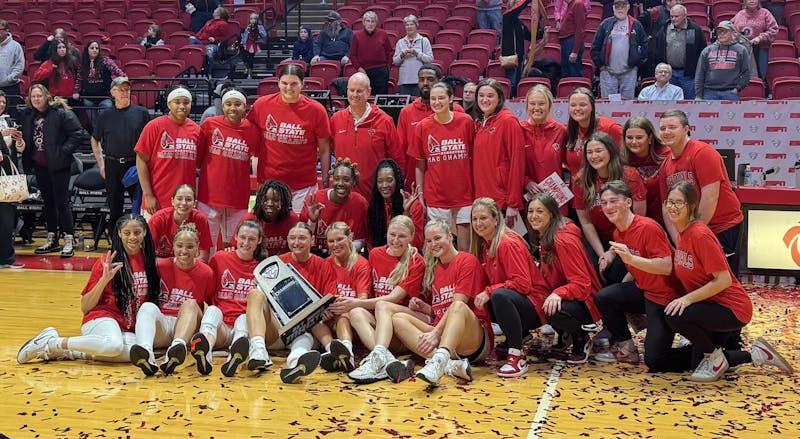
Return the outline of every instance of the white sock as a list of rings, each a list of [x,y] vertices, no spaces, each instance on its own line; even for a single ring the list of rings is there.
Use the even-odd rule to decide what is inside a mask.
[[[294,340],[290,345],[290,353],[287,357],[287,367],[291,368],[295,366],[300,356],[310,351],[313,345],[313,337],[308,333],[304,333]]]
[[[257,349],[263,349],[265,352],[266,350],[265,340],[263,336],[254,336],[250,338],[250,348],[249,348],[251,353],[255,351]]]
[[[249,334],[247,326],[246,314],[242,314],[237,317],[234,323],[233,328],[233,340],[237,340],[239,338],[248,338]]]
[[[374,351],[376,351],[380,354],[384,356],[385,359],[386,357],[386,362],[387,364],[391,362],[396,360],[395,356],[384,346],[379,344],[375,346]]]
[[[61,347],[65,338],[61,337],[54,337],[47,342],[47,347],[49,351],[53,352],[62,350],[62,348]]]
[[[330,343],[326,344],[324,348],[326,352],[330,353],[330,349],[331,345],[332,342],[328,342]]]
[[[217,332],[220,324],[222,323],[223,316],[221,311],[218,307],[211,305],[208,308],[203,315],[199,331],[205,335],[209,342],[211,352],[215,344]]]
[[[445,348],[444,348],[439,347],[435,352],[432,358],[436,358],[441,361],[445,361],[450,360],[451,356],[451,355],[450,351]]]
[[[353,346],[352,341],[348,340],[340,340],[341,343],[347,348],[351,355],[352,357],[353,353]]]
[[[184,346],[185,348],[187,344],[185,340],[179,338],[175,338],[172,342],[170,346],[171,347],[179,344]]]
[[[509,348],[508,351],[508,355],[514,355],[520,357],[522,356],[522,353],[520,349],[513,348]]]

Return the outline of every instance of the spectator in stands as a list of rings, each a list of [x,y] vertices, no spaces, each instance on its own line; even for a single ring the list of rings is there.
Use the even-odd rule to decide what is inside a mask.
[[[159,26],[155,24],[151,24],[148,28],[144,36],[138,40],[138,43],[146,48],[146,49],[155,46],[163,45],[165,44],[161,36],[161,30]]]
[[[638,73],[638,66],[645,62],[648,54],[647,47],[647,41],[649,37],[640,23],[628,15],[630,4],[629,0],[615,0],[614,5],[614,17],[610,17],[602,21],[595,35],[591,48],[591,58],[600,71],[600,86],[602,97],[607,98],[611,95],[618,94],[624,99],[634,99]]]
[[[479,29],[490,29],[495,31],[497,39],[496,45],[500,45],[503,29],[502,12],[503,0],[477,0],[477,21]]]
[[[199,202],[197,208],[208,217],[212,243],[212,251],[217,247],[218,235],[222,234],[222,243],[231,241],[236,226],[240,223],[247,212],[250,194],[250,182],[249,178],[251,157],[256,156],[260,148],[260,133],[257,127],[245,119],[246,97],[235,89],[230,89],[222,97],[224,115],[211,117],[201,124],[203,143],[199,147],[198,164],[200,171],[198,198]]]
[[[243,60],[247,68],[247,77],[250,77],[254,64],[255,55],[260,52],[260,45],[266,42],[267,36],[266,30],[261,22],[259,14],[255,13],[250,13],[248,24],[244,29],[241,37],[243,48]]]
[[[721,100],[738,101],[738,93],[748,85],[751,73],[750,68],[750,58],[748,48],[734,39],[736,30],[730,21],[726,20],[719,23],[716,28],[717,41],[706,47],[702,52],[698,61],[695,79],[696,100]]]
[[[366,74],[369,78],[374,94],[387,94],[390,68],[392,63],[393,49],[387,33],[382,29],[378,28],[378,15],[372,11],[368,11],[361,17],[365,29],[355,32],[350,51],[350,58],[353,65],[358,71]]]
[[[330,155],[330,126],[327,112],[322,105],[302,94],[303,81],[306,70],[293,64],[286,64],[278,71],[279,83],[279,92],[271,95],[259,97],[246,117],[260,129],[264,139],[263,147],[257,172],[257,180],[260,184],[269,178],[285,182],[292,191],[292,210],[299,214],[305,203],[306,198],[315,193],[318,187],[317,168],[317,161],[319,157],[322,187],[326,189],[329,185]]]
[[[639,15],[638,19],[644,28],[648,35],[652,36],[670,21],[670,12],[671,8],[678,4],[682,4],[682,0],[664,0],[662,3],[650,8],[647,8],[643,13]]]
[[[298,34],[298,38],[293,45],[293,51],[292,60],[303,60],[307,65],[310,64],[314,56],[314,41],[310,27],[304,25],[300,27]]]
[[[525,40],[532,41],[536,40],[532,38],[530,30],[519,18],[520,14],[529,6],[532,0],[521,0],[512,5],[513,2],[509,2],[509,7],[502,13],[502,34],[501,55],[504,57],[516,55],[517,59],[516,67],[505,67],[505,77],[511,81],[511,94],[509,97],[516,95],[516,87],[521,77],[525,61]],[[546,13],[538,10],[539,1],[537,0],[533,12],[540,17],[542,16],[546,17]]]
[[[462,102],[465,113],[471,114],[473,108],[475,104],[476,96],[477,84],[471,81],[466,83],[463,87],[462,94]]]
[[[227,81],[220,81],[215,88],[214,92],[212,94],[212,102],[213,104],[206,109],[201,116],[200,123],[202,124],[207,118],[215,116],[223,115],[222,102],[222,96],[228,91],[234,87],[234,83]]]
[[[191,15],[190,27],[191,31],[195,33],[199,32],[206,23],[213,18],[213,11],[221,4],[216,0],[181,0],[181,8]]]
[[[23,139],[22,131],[16,128],[15,123],[5,114],[7,106],[7,95],[0,89],[0,135],[0,166],[7,175],[12,175],[12,164],[16,167],[18,162],[17,155],[23,153],[25,149],[25,143]],[[24,268],[23,264],[16,263],[13,239],[16,222],[16,214],[15,203],[1,202],[0,207],[0,269],[15,269]]]
[[[368,103],[371,93],[369,76],[362,72],[358,72],[349,77],[347,89],[348,108],[334,113],[330,121],[332,135],[331,146],[336,158],[347,158],[359,165],[361,177],[354,191],[369,199],[372,192],[372,186],[376,167],[381,160],[388,158],[394,159],[402,169],[405,165],[405,151],[402,150],[393,119],[375,104]]]
[[[656,78],[656,82],[642,89],[638,97],[639,100],[668,100],[672,101],[684,99],[683,90],[679,87],[669,82],[672,75],[672,69],[670,65],[666,63],[659,63],[656,67],[655,72]]]
[[[88,114],[93,128],[96,123],[97,116],[103,112],[113,107],[112,101],[109,97],[112,78],[126,76],[120,67],[109,57],[105,56],[98,42],[90,39],[85,46],[80,68],[77,79],[80,83],[79,92],[72,97],[77,100],[82,96],[89,96],[83,99],[83,106],[90,107]],[[99,107],[99,111],[96,109],[91,107]]]
[[[342,24],[341,17],[336,11],[330,11],[327,16],[322,30],[314,41],[314,56],[311,61],[311,64],[321,60],[327,60],[340,61],[343,66],[351,61],[349,57],[351,44],[353,37],[353,31]]]
[[[25,59],[24,52],[20,44],[13,39],[6,20],[0,19],[0,91],[4,92],[6,96],[8,107],[11,107],[11,113],[15,113],[15,108],[18,98],[21,94],[20,89],[20,78],[25,68]]]
[[[560,29],[562,23],[565,18],[569,4],[568,5],[568,0],[555,0],[554,5],[553,15],[555,22],[556,30]],[[590,12],[591,6],[591,0],[582,0],[586,13]]]
[[[227,10],[223,7],[219,7],[213,10],[213,19],[208,21],[194,36],[189,37],[188,44],[205,45],[206,48],[207,62],[206,72],[211,73],[213,69],[213,60],[219,48],[219,44],[230,36],[228,22],[230,16]]]
[[[57,40],[65,42],[70,52],[74,58],[79,59],[80,57],[80,52],[71,45],[66,32],[63,28],[56,28],[51,35],[49,35],[44,43],[35,51],[33,56],[36,61],[44,62],[51,58],[51,47]]]
[[[653,35],[650,46],[651,64],[664,62],[670,65],[672,69],[671,83],[680,87],[683,91],[684,99],[690,100],[695,98],[695,88],[694,81],[697,63],[701,53],[707,44],[702,28],[687,18],[687,10],[683,5],[677,4],[670,9],[670,23],[657,30]]]
[[[137,171],[144,198],[144,208],[146,214],[153,215],[158,209],[170,206],[173,192],[180,184],[187,184],[194,189],[196,181],[197,150],[202,134],[199,126],[188,117],[191,111],[192,99],[191,93],[183,87],[177,87],[170,92],[167,97],[168,114],[154,119],[147,123],[135,147]]]
[[[767,68],[769,60],[769,49],[771,44],[775,39],[779,29],[775,18],[769,10],[761,8],[759,0],[745,0],[743,9],[736,14],[731,21],[733,25],[749,42],[752,46],[758,70],[758,76],[765,81]]]
[[[148,110],[143,107],[130,103],[131,84],[127,77],[117,77],[111,83],[110,93],[114,100],[114,107],[101,114],[98,118],[97,125],[92,134],[91,142],[92,148],[101,176],[105,181],[107,199],[109,206],[109,236],[113,236],[115,223],[122,216],[126,190],[133,201],[135,186],[126,188],[122,181],[128,170],[136,165],[136,155],[134,148],[145,126],[151,120]]]
[[[84,134],[80,123],[64,99],[51,96],[47,88],[41,84],[34,84],[30,88],[26,97],[26,109],[21,116],[23,137],[25,145],[31,145],[23,152],[23,164],[26,171],[34,174],[43,199],[47,233],[46,242],[35,250],[35,254],[44,254],[61,251],[61,258],[68,258],[74,255],[73,243],[74,228],[69,196],[69,183],[74,159],[73,154],[77,149]],[[59,244],[59,232],[64,233],[64,245],[62,249]]]
[[[613,16],[614,16],[614,12],[613,8],[615,3],[620,0],[594,0],[597,2],[602,4],[602,11],[601,18],[604,20]],[[631,0],[630,3],[634,7],[629,10],[628,14],[632,16],[635,15],[635,11],[639,11],[639,0]]]
[[[78,74],[80,69],[80,57],[74,57],[66,42],[56,39],[56,43],[51,45],[51,55],[49,59],[39,66],[38,70],[34,74],[32,78],[32,83],[39,83],[51,90],[52,95],[67,98],[76,98],[79,88]]]
[[[583,1],[579,0],[564,0],[565,5],[565,11],[563,17],[558,25],[558,36],[561,49],[561,63],[562,77],[582,77],[582,56],[584,48],[585,35],[584,37],[586,15],[588,10]]]
[[[419,79],[417,74],[423,65],[433,61],[433,55],[431,43],[426,37],[419,34],[417,30],[419,25],[417,17],[413,15],[408,15],[403,20],[406,32],[406,36],[398,40],[396,44],[393,59],[393,63],[399,66],[398,93],[419,96],[421,91],[418,85]]]

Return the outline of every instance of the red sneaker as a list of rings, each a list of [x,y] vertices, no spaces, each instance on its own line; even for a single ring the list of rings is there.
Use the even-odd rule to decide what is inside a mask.
[[[510,349],[504,365],[498,369],[497,374],[499,377],[506,378],[517,377],[522,375],[528,371],[528,367],[525,354],[515,349]],[[517,351],[513,353],[512,351]]]

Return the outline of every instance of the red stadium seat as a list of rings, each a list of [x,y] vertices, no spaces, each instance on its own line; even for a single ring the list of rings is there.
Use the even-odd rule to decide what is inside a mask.
[[[438,44],[432,45],[433,55],[433,59],[441,63],[442,69],[443,71],[447,71],[451,63],[455,60],[456,56],[456,51],[452,45]]]
[[[777,40],[771,44],[769,54],[770,58],[774,59],[781,58],[796,58],[796,50],[794,44],[789,41]]]
[[[467,44],[475,44],[484,45],[490,48],[494,48],[496,46],[497,38],[495,33],[493,30],[483,29],[477,29],[471,31],[468,35],[467,40]]]
[[[754,100],[765,99],[766,95],[765,84],[761,79],[757,78],[751,78],[748,84],[738,95],[740,100]]]
[[[50,26],[47,22],[39,20],[29,20],[25,19],[24,25],[25,33],[50,33]]]
[[[481,45],[463,45],[459,55],[459,59],[464,60],[476,60],[481,66],[485,66],[488,62],[490,58],[491,54],[490,49],[485,46]]]
[[[65,9],[54,9],[47,12],[47,19],[49,22],[53,22],[61,20],[73,20],[73,11]]]
[[[349,6],[342,6],[337,9],[337,11],[340,15],[342,19],[347,21],[348,23],[352,23],[359,19],[363,14],[361,7],[348,5]]]
[[[517,97],[522,98],[526,96],[528,91],[536,85],[541,84],[545,86],[549,89],[552,89],[552,86],[548,78],[540,77],[530,77],[526,78],[522,78],[519,82],[517,88]]]
[[[405,18],[406,16],[411,15],[419,16],[419,10],[415,6],[409,5],[398,5],[393,9],[392,14],[393,17]]]
[[[181,47],[188,44],[189,37],[193,36],[193,33],[188,31],[179,31],[164,35],[162,32],[162,38],[166,44],[172,45],[174,47]]]
[[[115,51],[117,60],[118,60],[120,65],[126,65],[129,61],[145,59],[145,47],[140,45],[136,44],[134,45],[127,45],[119,47]]]
[[[777,100],[794,99],[800,99],[800,78],[777,78],[776,79],[772,86],[773,99]]]
[[[475,4],[461,3],[452,8],[452,16],[457,17],[461,17],[465,18],[469,21],[470,25],[470,29],[476,25],[477,21],[477,9]],[[450,27],[445,26],[446,29]]]
[[[449,29],[444,29],[440,30],[435,39],[435,44],[449,45],[455,48],[460,48],[464,44],[466,35],[457,30]]]
[[[132,90],[131,95],[133,100],[139,105],[149,109],[154,109],[156,100],[157,99],[160,88],[156,80],[136,80],[132,82],[131,89]]]
[[[134,8],[128,10],[126,14],[126,19],[132,23],[143,20],[150,20],[150,13],[149,9],[139,8]]]
[[[493,79],[501,83],[502,88],[504,95],[505,99],[510,99],[511,97],[511,82],[508,78],[502,77],[491,77],[491,79]]]
[[[457,60],[450,65],[449,74],[452,76],[463,77],[467,78],[473,82],[478,82],[479,77],[482,75],[484,69],[482,66],[486,64],[481,64],[474,60]]]
[[[418,19],[419,23],[418,29],[420,33],[425,33],[426,31],[429,36],[429,39],[435,39],[435,37],[442,28],[442,23],[435,18],[427,17],[422,17]]]
[[[559,82],[557,87],[557,91],[556,98],[567,98],[576,88],[583,87],[591,89],[592,84],[590,80],[586,78],[568,77],[570,78],[562,78]]]
[[[257,92],[259,96],[263,96],[280,92],[279,91],[278,83],[280,78],[275,77],[271,77],[262,80],[258,83]]]
[[[398,17],[392,17],[382,22],[382,28],[385,30],[390,31],[388,30],[394,31],[398,33],[398,35],[405,36],[406,34],[405,30],[405,26],[402,18]]]
[[[172,45],[162,45],[160,46],[153,46],[146,50],[145,55],[145,59],[151,60],[156,64],[160,63],[161,61],[174,60],[176,59],[175,55],[175,51]]]
[[[124,45],[133,45],[137,44],[137,36],[133,32],[127,31],[122,32],[117,32],[111,35],[111,43],[116,46],[120,47]]]
[[[328,85],[331,81],[326,81],[326,78],[323,78],[310,76],[310,77],[305,77],[303,87],[306,90],[328,90]]]
[[[168,60],[166,61],[162,61],[156,64],[154,68],[154,76],[157,78],[178,78],[184,73],[187,67],[186,63],[181,60]],[[163,80],[159,81],[161,87],[167,87],[176,83],[176,81],[163,79]]]
[[[105,22],[103,26],[104,30],[109,34],[112,35],[118,32],[126,32],[130,29],[130,25],[126,19],[116,19],[110,20]]]
[[[144,60],[133,60],[128,62],[124,65],[123,69],[129,77],[134,78],[146,78],[152,76],[153,69],[153,65],[152,61]]]
[[[456,30],[460,32],[464,35],[468,35],[473,28],[473,24],[468,18],[459,16],[452,16],[447,19],[444,24],[443,28],[450,30]]]
[[[439,24],[444,23],[447,18],[451,15],[451,11],[448,7],[441,4],[432,3],[424,7],[421,13],[422,17],[428,18],[432,18],[438,21]]]
[[[341,76],[342,67],[339,61],[320,61],[309,66],[309,76],[310,76],[322,79],[323,83],[323,89],[327,89],[327,85],[333,80]]]
[[[184,27],[184,23],[180,20],[176,19],[170,19],[165,21],[161,22],[160,26],[163,34],[168,35],[172,34],[176,32],[188,30]]]
[[[500,66],[500,61],[496,60],[492,60],[487,64],[486,69],[486,73],[485,71],[487,77],[503,77],[505,73],[505,69]]]
[[[364,12],[368,10],[375,12],[378,16],[379,23],[382,21],[387,19],[393,16],[390,6],[375,4],[363,9]],[[361,15],[359,18],[363,17],[363,11]]]
[[[771,86],[775,78],[784,77],[796,77],[800,76],[800,61],[795,58],[783,58],[779,59],[770,59],[766,75],[766,82]]]

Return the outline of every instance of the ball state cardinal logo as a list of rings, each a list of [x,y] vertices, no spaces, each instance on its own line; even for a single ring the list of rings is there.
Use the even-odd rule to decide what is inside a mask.
[[[794,226],[789,229],[786,233],[783,238],[784,243],[790,251],[791,256],[796,265],[800,268],[800,226]]]
[[[440,150],[440,145],[437,139],[435,139],[432,135],[428,135],[428,149],[430,153],[435,154],[439,152]]]
[[[175,147],[175,142],[173,138],[165,131],[164,131],[161,137],[160,144],[161,148],[165,150],[174,149]]]
[[[222,147],[224,144],[224,137],[221,132],[219,128],[215,128],[212,134],[212,144],[218,147]]]
[[[271,114],[267,116],[265,123],[265,131],[269,133],[276,134],[278,130],[278,126],[275,120]]]
[[[231,273],[229,269],[225,269],[221,278],[221,284],[222,288],[230,289],[235,288],[236,284],[236,280]]]

